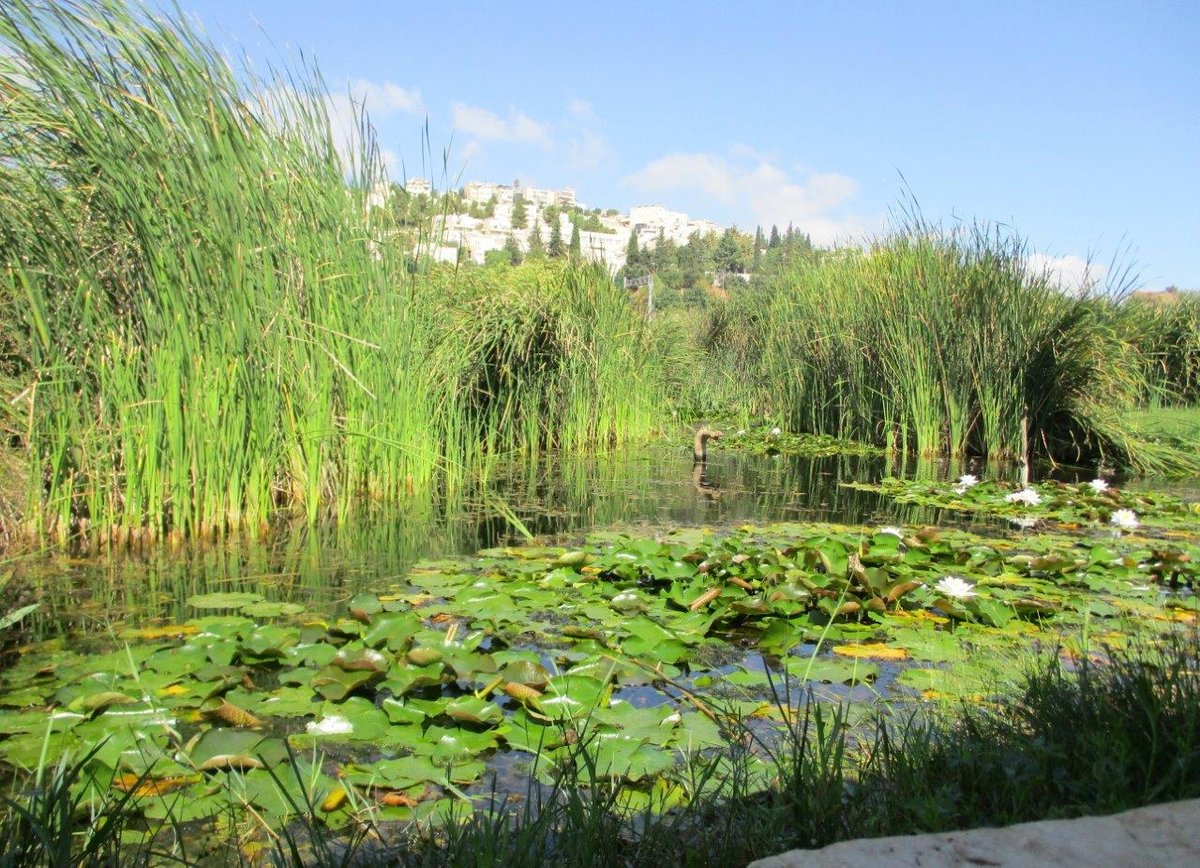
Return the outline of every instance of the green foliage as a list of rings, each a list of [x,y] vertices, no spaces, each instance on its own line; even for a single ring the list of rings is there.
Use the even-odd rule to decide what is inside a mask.
[[[551,258],[561,258],[566,254],[566,250],[562,236],[560,223],[557,213],[551,218],[547,217],[550,227],[550,235],[547,247],[547,255]]]
[[[536,221],[529,235],[528,246],[526,257],[530,260],[544,259],[546,255],[546,248],[540,227],[541,223]]]
[[[1170,464],[1170,459],[1138,439],[1120,422],[1120,414],[1137,402],[1145,389],[1143,356],[1117,314],[1117,306],[1102,297],[1071,297],[1062,293],[1043,275],[1030,272],[1024,242],[985,227],[941,229],[918,222],[862,251],[846,249],[818,257],[805,255],[786,263],[734,296],[713,331],[744,346],[737,353],[746,380],[759,384],[757,399],[796,430],[892,445],[904,451],[926,454],[983,454],[1000,458],[1023,455],[1022,419],[1028,419],[1030,456],[1077,462],[1107,459],[1144,467]],[[788,242],[781,240],[778,251],[788,251]]]
[[[315,521],[322,514],[346,515],[366,502],[395,502],[459,479],[488,450],[524,442],[510,426],[501,433],[472,428],[480,414],[454,388],[471,374],[487,316],[454,270],[431,266],[398,242],[420,196],[389,209],[365,207],[383,172],[366,126],[361,149],[346,163],[334,146],[321,83],[303,71],[271,82],[242,81],[189,26],[100,2],[49,6],[19,1],[0,10],[0,131],[12,147],[0,196],[1,296],[16,311],[27,405],[19,405],[30,465],[26,514],[37,534],[62,540],[82,532],[109,543],[262,528],[281,506]],[[522,414],[572,447],[627,438],[649,427],[647,407],[659,394],[649,362],[605,368],[603,399],[556,396],[538,412],[572,413],[572,419]],[[611,290],[606,274],[558,270],[512,288],[573,299],[574,310]],[[550,348],[584,358],[592,341],[635,359],[639,331],[613,321],[611,327]],[[652,377],[638,389],[616,383],[622,374]],[[448,325],[469,338],[458,343],[445,340]],[[492,393],[488,403],[510,404],[514,396]],[[524,393],[522,371],[505,381]]]
[[[528,216],[526,203],[523,195],[519,193],[514,194],[511,220],[513,229],[524,229],[528,224]]]
[[[571,258],[576,261],[580,260],[582,254],[581,247],[581,242],[580,229],[578,223],[573,223],[569,244],[568,253]]]
[[[510,234],[505,242],[504,251],[507,255],[508,260],[511,265],[518,265],[523,261],[524,256],[521,250],[520,245],[515,236]]]
[[[1164,293],[1158,304],[1134,295],[1122,307],[1127,326],[1143,348],[1147,358],[1149,381],[1155,392],[1147,397],[1151,402],[1169,405],[1200,405],[1200,296],[1195,293]]]

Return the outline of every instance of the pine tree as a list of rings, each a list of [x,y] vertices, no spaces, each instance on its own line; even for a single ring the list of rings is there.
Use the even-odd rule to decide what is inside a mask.
[[[772,225],[768,245],[769,249],[774,249],[779,247],[781,243],[781,238],[777,225]]]
[[[572,259],[577,260],[581,259],[581,243],[580,230],[578,224],[573,222],[572,227],[572,231],[569,246],[569,254]]]
[[[520,193],[514,194],[512,214],[512,228],[517,229],[522,229],[526,227],[528,222],[528,218],[526,206],[524,198]]]
[[[519,265],[523,258],[520,245],[514,235],[510,234],[507,239],[504,246],[504,251],[507,255],[511,265]]]
[[[547,250],[548,254],[551,258],[561,258],[565,253],[565,248],[561,232],[561,222],[558,218],[557,212],[555,213],[550,223],[550,236]]]
[[[630,235],[626,251],[626,257],[624,269],[626,277],[634,278],[643,276],[646,272],[646,267],[643,255],[639,247],[636,231]]]
[[[532,260],[544,258],[546,253],[545,246],[541,233],[539,222],[535,222],[529,238],[528,249],[526,256],[527,259]]]

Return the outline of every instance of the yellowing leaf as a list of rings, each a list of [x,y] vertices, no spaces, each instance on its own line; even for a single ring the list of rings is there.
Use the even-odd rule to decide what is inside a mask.
[[[833,652],[840,655],[849,657],[891,660],[907,659],[910,655],[906,650],[885,645],[881,643],[866,643],[862,644],[851,644],[834,647]]]
[[[164,625],[149,627],[128,631],[122,634],[126,638],[153,640],[164,638],[174,638],[196,634],[199,630],[198,626],[193,624],[182,624],[180,625]]]
[[[338,786],[330,792],[321,805],[321,810],[328,813],[337,810],[347,799],[348,795],[346,789],[342,786]]]

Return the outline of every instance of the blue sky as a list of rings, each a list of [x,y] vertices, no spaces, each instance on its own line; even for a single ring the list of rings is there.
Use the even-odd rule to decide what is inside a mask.
[[[450,181],[484,180],[573,188],[584,204],[622,209],[651,202],[745,229],[792,223],[824,242],[882,231],[907,184],[929,219],[977,218],[1012,225],[1042,255],[1060,262],[1068,276],[1089,257],[1103,270],[1114,256],[1136,268],[1144,287],[1200,288],[1200,2],[914,2],[800,3],[611,2],[607,4],[456,2],[317,2],[313,0],[178,0],[219,46],[262,62],[314,58],[337,97],[364,99],[397,175],[423,175],[442,181],[442,152],[449,148]],[[423,165],[422,132],[427,121],[435,166]]]

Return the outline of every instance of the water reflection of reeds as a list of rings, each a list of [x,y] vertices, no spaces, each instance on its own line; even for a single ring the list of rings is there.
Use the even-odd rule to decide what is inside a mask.
[[[180,622],[198,614],[187,602],[194,595],[231,591],[255,591],[271,601],[299,603],[317,613],[332,614],[357,591],[386,589],[421,559],[465,555],[493,546],[519,543],[523,538],[510,519],[514,516],[539,540],[576,540],[592,529],[622,529],[652,535],[672,527],[701,526],[720,528],[785,521],[875,525],[976,524],[982,520],[928,506],[896,504],[876,493],[843,486],[842,481],[875,481],[893,474],[915,478],[954,478],[962,468],[939,462],[911,462],[902,466],[884,457],[838,456],[813,459],[716,451],[703,468],[703,486],[698,486],[689,452],[667,447],[586,457],[549,454],[496,466],[486,486],[407,509],[379,509],[352,520],[308,526],[304,521],[278,524],[263,540],[231,538],[217,543],[173,549],[159,548],[124,555],[75,558],[59,555],[16,563],[13,577],[32,587],[44,603],[28,622],[36,636],[104,634],[127,625]]]

